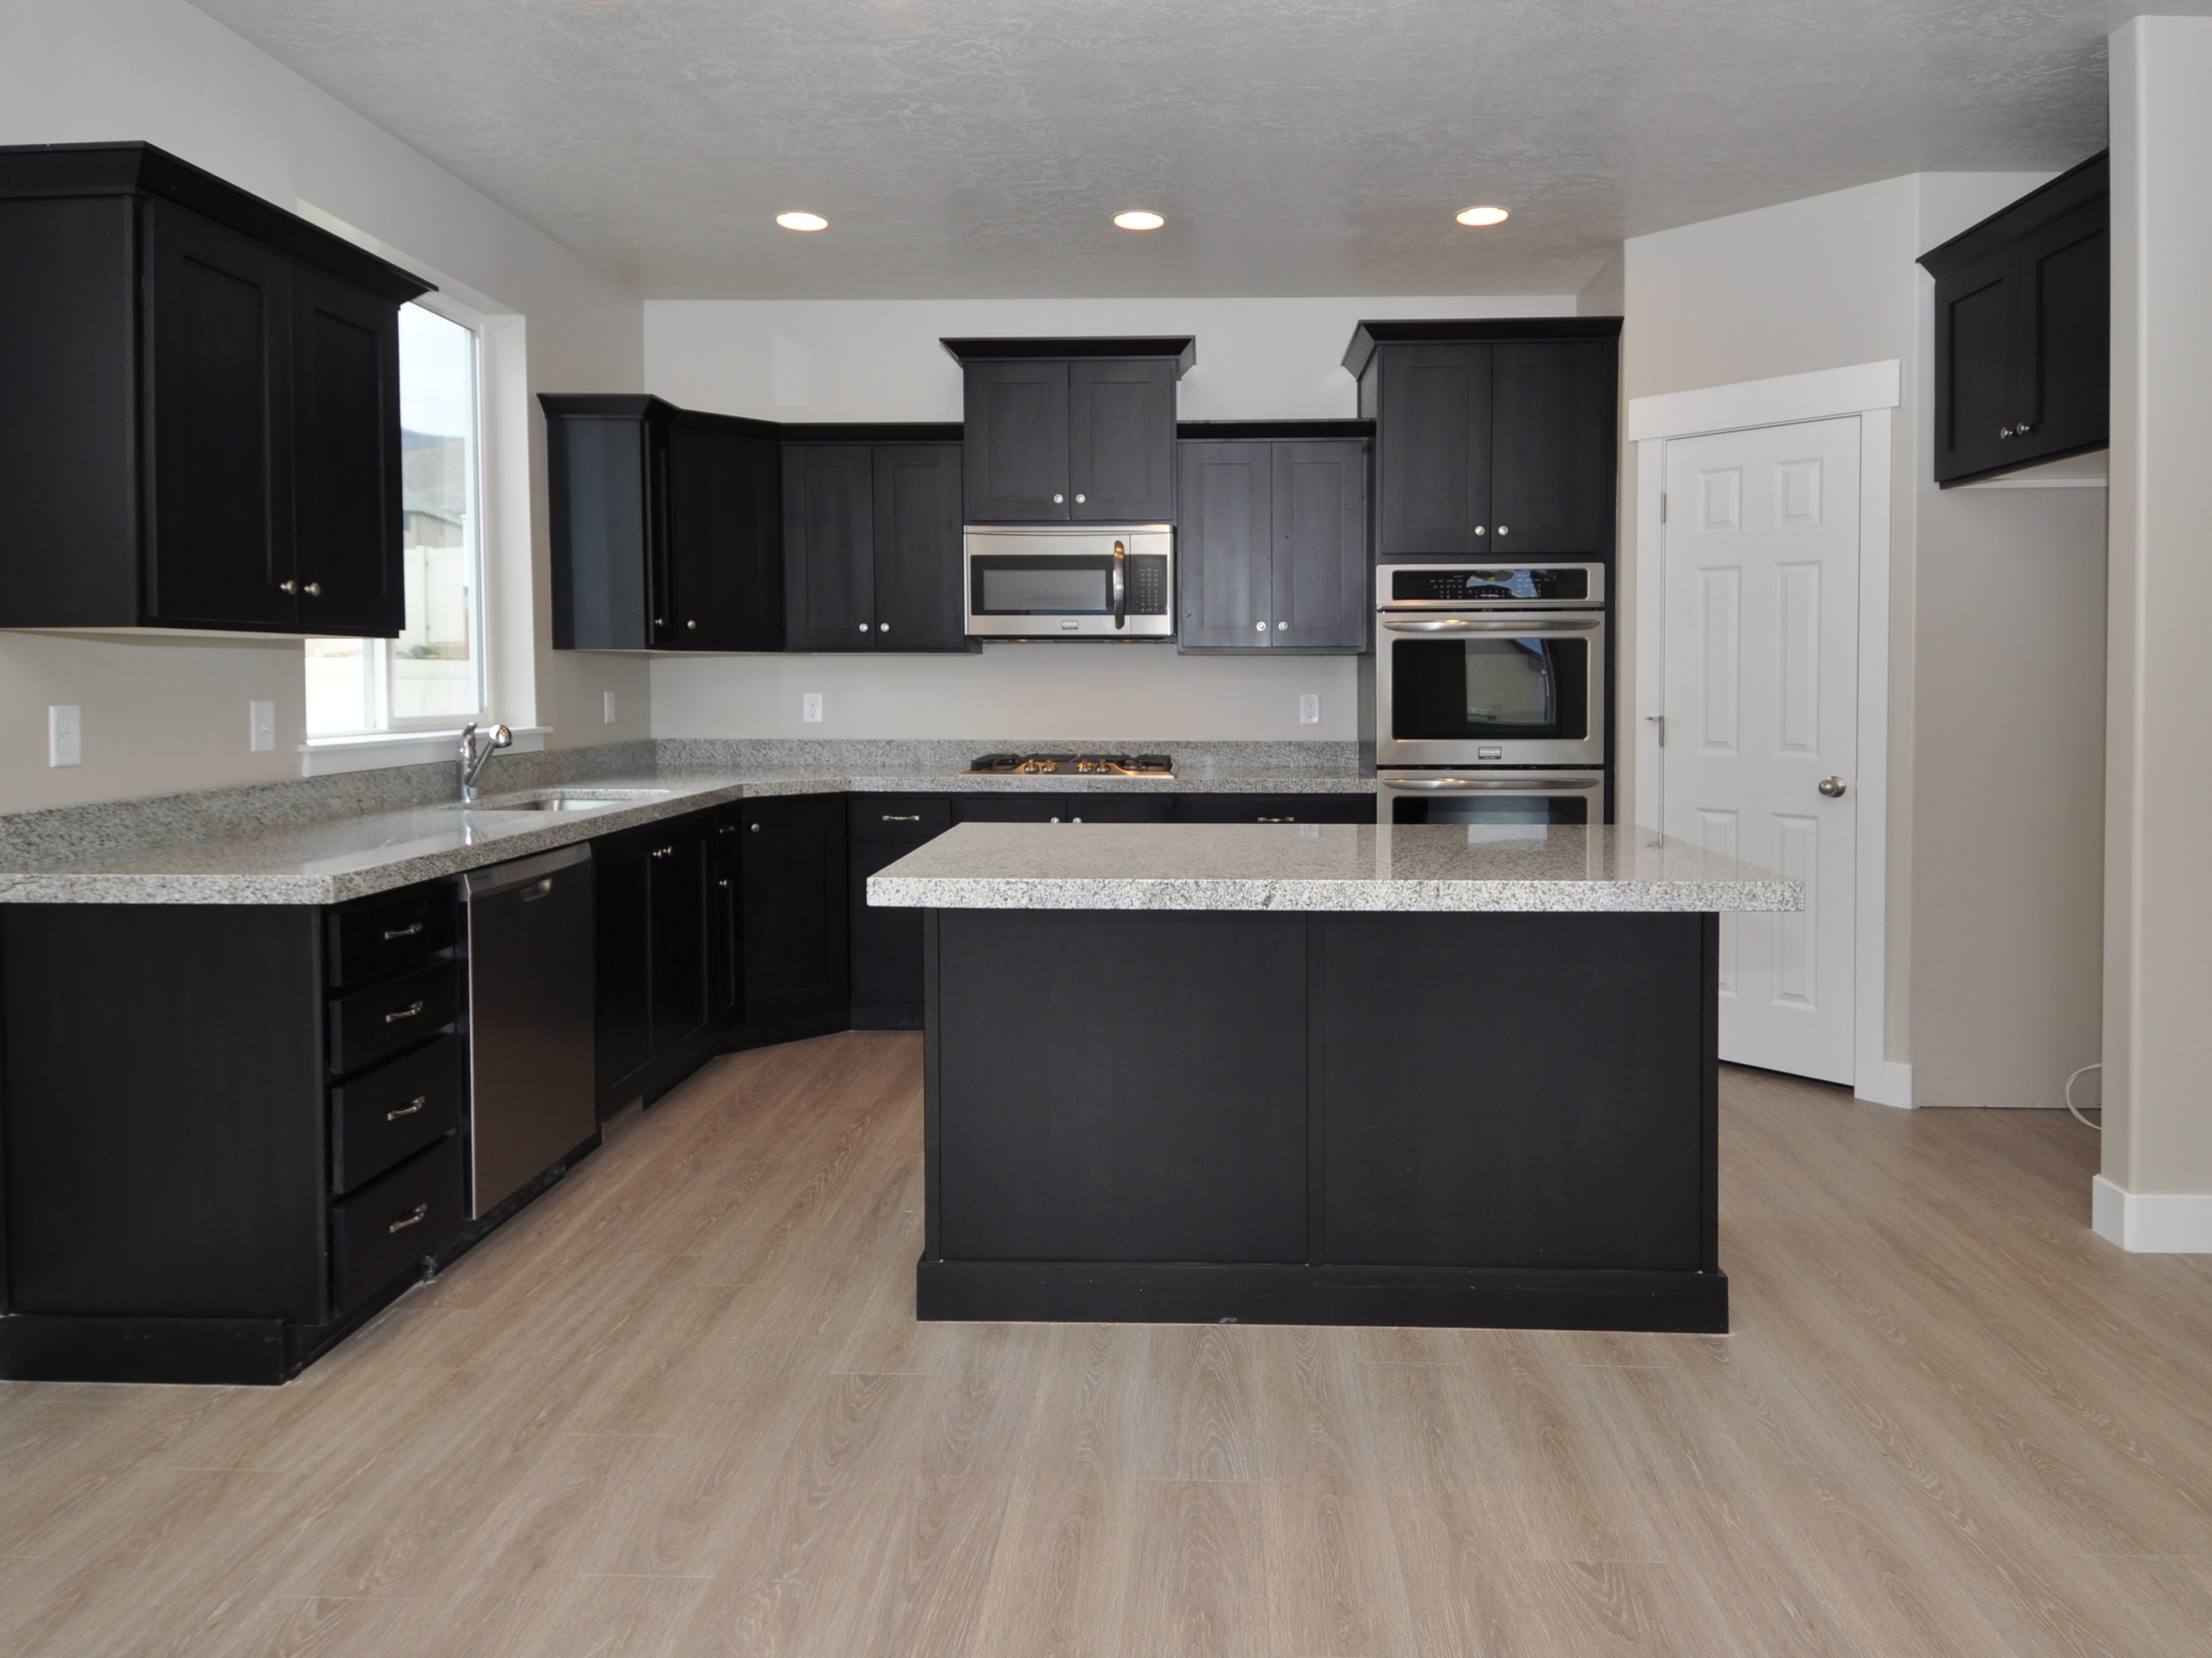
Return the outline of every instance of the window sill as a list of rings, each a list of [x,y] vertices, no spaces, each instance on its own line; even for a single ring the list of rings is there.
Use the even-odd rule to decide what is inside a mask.
[[[303,778],[377,768],[450,762],[454,760],[462,727],[443,730],[412,730],[310,738],[299,747]],[[510,753],[541,752],[548,727],[515,728]]]

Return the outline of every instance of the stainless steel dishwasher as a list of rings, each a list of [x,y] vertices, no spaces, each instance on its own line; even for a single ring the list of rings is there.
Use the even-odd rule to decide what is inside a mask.
[[[593,894],[590,847],[582,844],[467,873],[463,878],[467,918],[470,1217],[479,1218],[592,1137],[595,1130],[593,993]]]

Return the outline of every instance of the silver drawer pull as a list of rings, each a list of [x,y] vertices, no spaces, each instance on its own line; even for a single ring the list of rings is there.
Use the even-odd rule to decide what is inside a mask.
[[[389,1011],[385,1016],[384,1022],[388,1025],[418,1016],[425,1010],[425,1001],[417,999],[406,1007]]]
[[[1292,817],[1268,817],[1263,816],[1258,817],[1256,821],[1261,823],[1295,823],[1297,820]]]
[[[416,935],[422,932],[424,925],[420,920],[404,927],[385,930],[382,934],[383,941],[388,942]]]
[[[385,1117],[387,1123],[421,1113],[427,1107],[427,1095],[416,1096],[407,1105],[387,1111]]]
[[[661,859],[672,856],[675,848],[672,846],[653,849],[649,855],[656,859]]]
[[[887,823],[918,823],[922,820],[920,814],[906,814],[901,815],[884,814],[881,820]]]
[[[389,1224],[387,1229],[388,1234],[394,1234],[425,1221],[428,1212],[428,1205],[426,1201],[417,1204],[412,1211]]]
[[[720,889],[727,890],[731,884],[728,878],[725,878],[718,880],[717,884]]]

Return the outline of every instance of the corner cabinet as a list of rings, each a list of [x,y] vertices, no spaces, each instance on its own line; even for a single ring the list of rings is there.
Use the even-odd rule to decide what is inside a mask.
[[[1284,422],[1304,435],[1269,436],[1267,425],[1187,425],[1178,446],[1181,498],[1178,645],[1184,653],[1272,650],[1357,654],[1366,649],[1369,606],[1368,487],[1370,446],[1360,422],[1334,422],[1341,434]]]
[[[9,252],[0,278],[0,628],[185,628],[287,634],[395,636],[404,623],[398,308],[430,284],[149,144],[124,143],[0,148],[0,230]]]
[[[1925,254],[1918,260],[1934,279],[1936,380],[1932,475],[1941,485],[1967,483],[2107,446],[2109,439],[2110,305],[2109,165],[2100,153]]]
[[[1175,384],[1194,361],[1194,339],[1189,337],[949,338],[940,343],[963,367],[965,454],[963,499],[964,521],[975,523],[1077,522],[1121,523],[1175,521]]]
[[[784,645],[778,428],[770,423],[684,410],[648,396],[540,394],[547,424],[553,576],[554,644],[557,649],[622,650],[776,651]]]
[[[1562,318],[1359,323],[1343,362],[1358,382],[1360,414],[1376,423],[1373,556],[1377,559],[1435,557],[1613,556],[1617,489],[1619,318]]]
[[[788,647],[806,652],[950,652],[970,650],[962,583],[961,443],[949,440],[822,441],[815,434],[867,437],[872,428],[797,428],[808,436],[783,445],[783,550]]]

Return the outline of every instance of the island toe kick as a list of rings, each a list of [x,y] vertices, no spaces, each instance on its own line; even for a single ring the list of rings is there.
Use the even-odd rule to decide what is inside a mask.
[[[927,911],[927,1235],[916,1284],[918,1316],[929,1320],[1322,1323],[1726,1332],[1728,1289],[1717,1253],[1717,914],[1711,913],[1367,913],[1317,910],[932,908]]]

